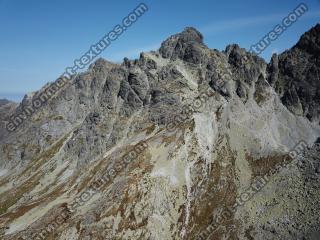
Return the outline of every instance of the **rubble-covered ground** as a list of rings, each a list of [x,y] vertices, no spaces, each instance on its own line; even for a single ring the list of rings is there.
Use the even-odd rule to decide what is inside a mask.
[[[31,116],[21,115],[33,101],[47,93],[48,84],[38,91],[27,95],[20,105],[4,101],[0,102],[0,235],[0,239],[55,239],[59,240],[82,239],[144,239],[159,240],[184,239],[320,239],[319,223],[320,179],[319,145],[315,144],[320,136],[319,117],[320,86],[319,81],[320,63],[319,54],[320,24],[301,37],[296,46],[279,55],[274,55],[270,64],[236,45],[230,45],[222,52],[208,48],[204,43],[202,35],[194,28],[188,28],[164,41],[159,50],[141,54],[140,58],[135,60],[125,59],[122,64],[115,64],[99,58],[87,71],[77,76]],[[5,126],[15,121],[19,124],[14,131],[6,131]],[[10,119],[11,115],[22,119]]]

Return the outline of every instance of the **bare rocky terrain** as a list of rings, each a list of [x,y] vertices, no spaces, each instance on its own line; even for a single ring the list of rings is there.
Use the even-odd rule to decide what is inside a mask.
[[[297,44],[282,54],[273,56],[270,63],[235,44],[227,46],[225,51],[210,49],[205,45],[202,34],[190,27],[164,41],[159,50],[143,53],[135,60],[124,59],[123,64],[116,64],[100,58],[89,67],[87,71],[78,75],[49,101],[21,123],[14,131],[6,131],[11,116],[18,115],[46,90],[47,85],[37,92],[26,95],[20,104],[0,100],[0,239],[55,239],[59,240],[94,239],[146,239],[150,240],[191,239],[320,239],[320,148],[319,144],[320,130],[319,122],[320,110],[320,24],[303,35]]]

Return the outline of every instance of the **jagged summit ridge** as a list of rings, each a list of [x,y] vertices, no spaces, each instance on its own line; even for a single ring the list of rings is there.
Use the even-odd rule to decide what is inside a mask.
[[[312,164],[301,172],[297,167],[289,168],[278,177],[272,177],[266,188],[256,194],[238,209],[232,210],[242,193],[249,189],[258,176],[264,176],[273,170],[277,164],[287,161],[288,153],[301,140],[312,145],[320,136],[320,127],[306,118],[312,112],[315,122],[317,115],[317,107],[313,102],[317,94],[318,81],[315,70],[320,57],[297,48],[282,55],[275,55],[269,66],[262,58],[253,55],[237,45],[229,45],[225,51],[212,50],[204,45],[202,36],[195,28],[186,28],[183,32],[173,35],[163,42],[159,50],[143,53],[135,60],[126,59],[119,65],[100,58],[84,72],[75,77],[70,84],[12,133],[0,132],[0,238],[7,240],[23,238],[36,239],[35,234],[42,234],[48,238],[60,240],[71,239],[164,239],[168,240],[207,239],[214,232],[216,239],[264,239],[265,235],[270,239],[298,239],[297,234],[308,234],[311,228],[318,228],[319,209],[316,204],[320,195],[317,160],[320,152],[316,149],[310,149]],[[33,97],[41,95],[41,91],[26,97],[18,109],[23,109]],[[66,213],[62,222],[51,222],[59,217],[61,212]],[[214,219],[222,219],[217,230],[213,228]],[[80,203],[77,210],[71,212],[69,207]],[[302,190],[307,197],[298,196]],[[306,89],[311,89],[311,95],[307,94]]]
[[[301,36],[300,40],[298,42],[294,47],[298,48],[311,54],[312,55],[320,55],[320,24],[318,23],[317,25],[312,28],[307,32]]]
[[[281,98],[283,104],[295,114],[306,117],[312,121],[318,121],[320,116],[320,63],[319,59],[320,53],[320,24],[317,25],[304,34],[300,39],[296,45],[292,48],[279,55],[274,55],[272,58],[268,68],[269,70],[269,81]]]

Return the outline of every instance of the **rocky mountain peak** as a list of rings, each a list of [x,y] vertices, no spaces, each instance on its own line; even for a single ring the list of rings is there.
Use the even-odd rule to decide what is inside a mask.
[[[317,25],[312,28],[307,32],[301,36],[300,40],[298,42],[294,47],[304,51],[305,51],[312,55],[319,55],[320,53],[320,24],[318,23]]]
[[[165,58],[169,58],[173,60],[177,58],[193,63],[200,63],[202,60],[200,55],[203,50],[208,48],[203,44],[203,36],[199,31],[192,27],[187,27],[180,33],[173,35],[163,42],[159,50],[160,54]]]
[[[303,34],[303,35],[294,47],[277,56],[273,56],[271,61],[268,67],[269,71],[269,83],[273,85],[276,91],[279,95],[284,105],[295,114],[304,116],[313,121],[317,121],[320,117],[320,64],[319,60],[320,52],[320,24],[318,24]]]
[[[311,227],[319,228],[319,208],[315,207],[320,197],[320,149],[313,149],[300,156],[302,160],[307,159],[311,161],[308,169],[291,168],[277,177],[271,176],[280,164],[287,164],[289,152],[302,140],[309,144],[319,142],[320,126],[313,123],[320,115],[319,54],[315,54],[319,37],[319,26],[309,31],[295,47],[279,55],[274,55],[269,66],[261,57],[254,55],[235,44],[229,45],[224,52],[208,48],[203,42],[203,36],[195,28],[189,27],[183,31],[170,37],[161,44],[160,50],[142,53],[138,59],[132,60],[125,58],[122,64],[116,64],[100,58],[90,66],[88,70],[75,76],[70,83],[31,115],[25,109],[35,97],[45,95],[48,84],[38,91],[26,96],[18,108],[13,104],[0,105],[0,239],[8,240],[19,239],[109,239],[163,239],[167,240],[216,239],[298,239],[297,234],[308,232]],[[258,177],[268,179],[268,186],[245,200],[244,194],[264,187]],[[12,131],[6,131],[8,121],[18,129]],[[64,221],[58,221],[61,212],[66,216]],[[289,207],[290,215],[278,213],[286,213]]]
[[[109,70],[113,67],[117,65],[117,64],[111,62],[107,60],[102,58],[98,58],[96,61],[89,66],[89,70],[94,70],[92,71],[104,69]]]
[[[180,33],[178,33],[171,36],[162,43],[162,45],[169,45],[172,43],[176,43],[179,41],[183,42],[184,43],[193,43],[191,42],[203,43],[203,36],[198,30],[193,27],[187,27]]]
[[[198,30],[193,27],[187,27],[179,34],[178,34],[180,39],[186,42],[194,42],[203,43],[203,36]]]

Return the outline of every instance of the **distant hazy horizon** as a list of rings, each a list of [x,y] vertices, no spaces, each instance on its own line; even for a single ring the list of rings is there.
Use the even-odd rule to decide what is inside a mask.
[[[21,102],[26,93],[0,93],[0,101],[1,99],[5,99],[15,102]]]

